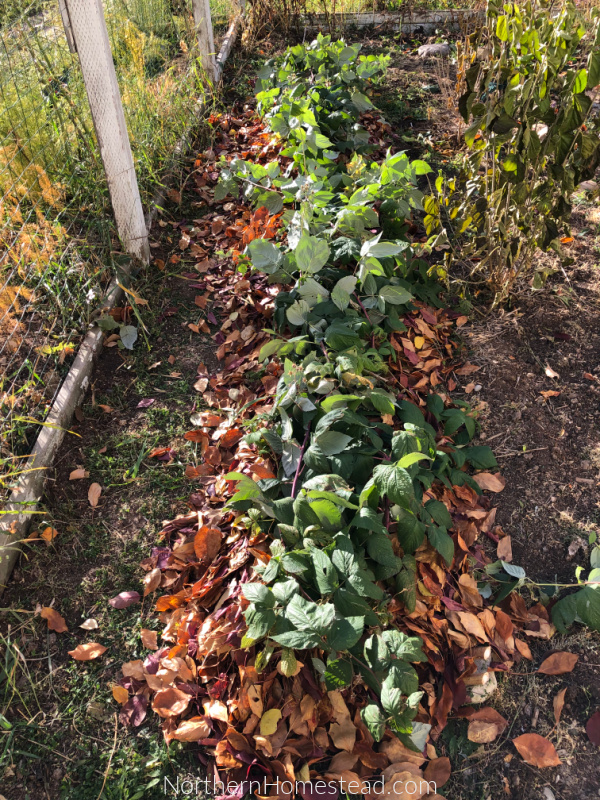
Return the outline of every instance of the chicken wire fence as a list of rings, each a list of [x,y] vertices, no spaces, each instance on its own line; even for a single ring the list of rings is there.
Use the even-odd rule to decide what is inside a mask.
[[[70,49],[57,0],[0,0],[0,484],[7,488],[27,456],[90,321],[90,315],[123,257],[116,231],[106,181],[78,56]],[[191,0],[103,0],[104,14],[132,150],[141,198],[145,209],[160,183],[178,141],[189,125],[206,79],[200,64]],[[230,0],[211,0],[212,21],[225,23],[236,10]]]

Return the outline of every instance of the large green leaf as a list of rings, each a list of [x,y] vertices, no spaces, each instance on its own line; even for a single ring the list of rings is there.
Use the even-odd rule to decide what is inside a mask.
[[[274,273],[279,267],[283,260],[283,253],[271,241],[261,238],[252,240],[248,245],[248,252],[254,267],[268,274]]]
[[[442,556],[449,567],[451,565],[454,557],[454,541],[444,528],[432,525],[427,528],[427,535],[431,544]]]
[[[321,270],[324,265],[326,264],[330,254],[330,250],[328,244],[322,239],[305,234],[303,234],[300,239],[296,248],[295,253],[296,262],[299,269],[304,273],[309,273],[313,274]]]
[[[374,740],[377,742],[381,741],[385,732],[386,726],[386,720],[380,708],[375,704],[371,703],[361,710],[361,715],[362,719]]]
[[[360,639],[364,630],[364,616],[335,619],[330,631],[327,636],[327,642],[331,649],[337,652],[351,649]]]
[[[394,464],[390,465],[381,464],[375,467],[373,474],[374,480],[377,487],[381,493],[386,495],[391,501],[405,507],[407,506],[413,496],[413,489],[412,480],[408,472]]]

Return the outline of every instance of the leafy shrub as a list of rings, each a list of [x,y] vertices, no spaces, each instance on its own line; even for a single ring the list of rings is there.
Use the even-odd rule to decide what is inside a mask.
[[[438,306],[440,286],[428,276],[428,265],[416,257],[402,233],[407,216],[423,204],[415,179],[430,170],[426,163],[389,152],[379,165],[351,152],[346,146],[367,147],[364,137],[350,143],[345,133],[355,130],[358,109],[351,96],[365,96],[373,62],[358,61],[358,49],[321,38],[306,49],[289,52],[282,69],[272,64],[258,97],[270,126],[293,142],[291,168],[282,176],[277,161],[262,166],[238,160],[224,166],[217,198],[237,192],[240,185],[255,203],[281,213],[287,235],[278,245],[262,237],[249,242],[246,254],[253,268],[269,275],[271,281],[291,284],[290,290],[277,295],[274,338],[261,350],[261,361],[276,355],[284,364],[269,422],[249,435],[248,441],[270,448],[281,465],[280,477],[256,482],[243,473],[229,473],[225,478],[237,481],[237,491],[229,504],[246,515],[245,524],[272,537],[271,559],[255,568],[262,581],[244,584],[246,630],[243,647],[265,642],[255,664],[261,670],[280,646],[285,674],[296,674],[296,651],[319,647],[325,658],[311,661],[329,689],[345,687],[359,674],[377,698],[363,709],[363,720],[378,742],[388,726],[409,746],[423,747],[413,723],[421,696],[413,663],[425,660],[421,639],[395,629],[386,604],[396,594],[410,613],[416,604],[417,547],[428,540],[442,568],[449,569],[454,560],[453,520],[445,504],[434,494],[444,486],[470,485],[478,494],[480,489],[464,469],[468,463],[480,470],[497,466],[488,447],[468,447],[477,426],[467,406],[447,408],[438,394],[428,396],[426,413],[388,388],[389,360],[396,358],[391,336],[406,330],[402,316],[418,309],[419,299]],[[309,88],[306,73],[296,79],[288,68],[296,58],[324,80]],[[342,111],[340,128],[325,127],[336,112]],[[331,73],[351,73],[347,82]],[[297,100],[302,114],[294,116]],[[388,535],[391,522],[397,534]]]
[[[450,256],[475,264],[473,271],[482,274],[499,298],[506,296],[518,275],[530,267],[534,251],[553,249],[560,253],[560,239],[567,235],[573,193],[582,182],[592,178],[600,162],[600,123],[589,92],[600,83],[600,28],[597,19],[587,32],[575,6],[568,2],[555,13],[544,3],[527,3],[523,8],[515,4],[502,5],[499,0],[489,0],[486,25],[470,39],[473,49],[480,45],[465,73],[466,89],[459,102],[459,109],[468,126],[463,137],[471,152],[465,157],[459,178],[445,182],[440,176],[436,182],[437,196],[426,201],[428,231],[432,233],[441,222],[455,251]],[[533,273],[532,286],[539,289],[547,276],[542,267]]]

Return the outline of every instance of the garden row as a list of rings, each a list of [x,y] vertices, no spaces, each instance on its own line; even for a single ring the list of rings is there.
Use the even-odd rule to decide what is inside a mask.
[[[196,231],[200,256],[217,236],[231,244],[235,265],[209,257],[199,264],[198,303],[213,324],[221,317],[222,326],[215,336],[224,370],[212,376],[201,369],[196,387],[211,410],[194,415],[188,438],[198,443],[203,463],[187,468],[200,487],[191,498],[192,512],[169,523],[163,532],[168,547],[156,549],[146,563],[146,593],[163,588],[157,607],[166,626],[161,636],[169,645],[125,666],[123,720],[140,725],[149,701],[164,721],[165,738],[199,742],[241,787],[247,780],[304,780],[325,773],[332,782],[350,774],[362,783],[378,773],[424,775],[441,786],[449,764],[433,748],[450,712],[469,702],[480,646],[492,646],[494,670],[506,670],[530,653],[527,636],[550,638],[554,630],[547,608],[539,603],[528,609],[515,589],[524,583],[525,571],[501,559],[491,561],[478,538],[482,531],[502,549],[503,534],[481,489],[501,491],[503,484],[490,448],[470,444],[476,432],[475,412],[449,395],[473,366],[462,364],[456,330],[468,320],[461,312],[443,308],[444,289],[431,258],[440,239],[411,244],[408,231],[425,204],[418,184],[429,165],[381,149],[387,126],[373,112],[368,90],[384,74],[386,58],[359,56],[359,48],[320,37],[310,45],[290,48],[283,60],[268,64],[259,75],[258,109],[261,118],[216,118],[221,179],[215,189],[215,161],[198,159],[197,189],[210,205],[221,205],[210,226]],[[589,585],[554,606],[559,626],[578,615],[593,625],[599,592]],[[467,707],[463,715],[493,714]],[[167,447],[155,457],[172,458]]]

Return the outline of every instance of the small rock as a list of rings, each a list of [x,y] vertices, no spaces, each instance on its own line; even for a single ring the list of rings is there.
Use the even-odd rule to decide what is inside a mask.
[[[426,44],[419,47],[417,52],[419,57],[423,58],[438,57],[438,56],[445,57],[450,56],[450,46],[446,43],[438,43],[434,44]]]

